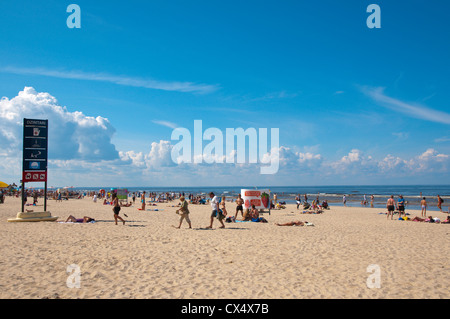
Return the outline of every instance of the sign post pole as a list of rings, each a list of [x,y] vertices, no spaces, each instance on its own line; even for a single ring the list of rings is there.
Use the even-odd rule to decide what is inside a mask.
[[[23,180],[21,180],[21,186],[22,184],[21,189],[21,211],[24,212],[24,204],[25,206],[24,199],[24,192],[25,182],[24,184]]]

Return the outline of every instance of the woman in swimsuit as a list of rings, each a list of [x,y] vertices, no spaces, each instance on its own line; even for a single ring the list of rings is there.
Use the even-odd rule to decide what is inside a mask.
[[[391,221],[393,218],[393,216],[395,208],[395,202],[393,198],[393,195],[391,195],[387,202],[387,206],[386,206],[388,211],[387,218],[388,220],[389,218],[390,214],[391,216]]]
[[[146,202],[145,201],[145,195],[146,193],[145,190],[141,196],[141,201],[142,207],[141,205],[141,210],[145,211]]]
[[[120,219],[123,223],[125,226],[125,220],[123,220],[119,215],[119,211],[120,213],[121,208],[119,204],[118,198],[116,194],[117,193],[113,193],[112,197],[113,203],[113,208],[115,223],[116,226],[117,224],[117,220]]]
[[[443,202],[442,198],[438,195],[437,196],[438,203],[437,206],[439,209],[441,213],[442,211],[442,202]]]
[[[225,216],[227,216],[227,211],[225,206],[226,206],[225,200],[226,202],[226,197],[224,196],[222,196],[221,203],[220,203],[222,211],[222,214]]]

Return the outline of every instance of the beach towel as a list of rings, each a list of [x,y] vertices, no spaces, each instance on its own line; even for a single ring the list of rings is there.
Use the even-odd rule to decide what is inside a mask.
[[[250,221],[254,222],[258,222],[267,223],[267,220],[263,219],[265,218],[259,217],[261,218],[252,218],[252,220]]]

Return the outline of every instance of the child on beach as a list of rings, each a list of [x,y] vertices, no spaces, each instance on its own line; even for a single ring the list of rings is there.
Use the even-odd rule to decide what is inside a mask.
[[[176,210],[176,213],[180,215],[179,227],[174,227],[180,229],[182,223],[184,218],[189,225],[189,228],[193,228],[191,226],[191,222],[189,218],[188,202],[185,200],[184,196],[183,196],[179,198],[181,203],[181,206],[179,210]]]

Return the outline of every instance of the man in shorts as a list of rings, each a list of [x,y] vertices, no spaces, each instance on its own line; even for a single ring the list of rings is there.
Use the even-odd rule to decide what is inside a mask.
[[[405,208],[405,201],[402,195],[399,195],[399,198],[397,202],[397,208],[399,212],[399,218],[401,218],[403,213],[406,217]]]
[[[238,212],[241,211],[241,216],[243,216],[243,204],[244,202],[241,196],[241,194],[238,194],[238,197],[236,201],[237,206],[236,208],[235,221],[237,218]]]
[[[390,215],[391,217],[391,221],[393,218],[393,216],[395,208],[395,202],[393,197],[395,197],[392,194],[391,196],[388,200],[386,206],[388,212],[387,214],[387,218],[388,220]]]
[[[221,228],[225,228],[225,226],[223,222],[223,220],[225,217],[222,212],[219,208],[219,200],[217,196],[216,197],[212,191],[210,194],[210,202],[212,210],[210,221],[210,225],[206,228],[212,228],[213,223],[215,216],[218,219],[222,226],[218,227]]]

